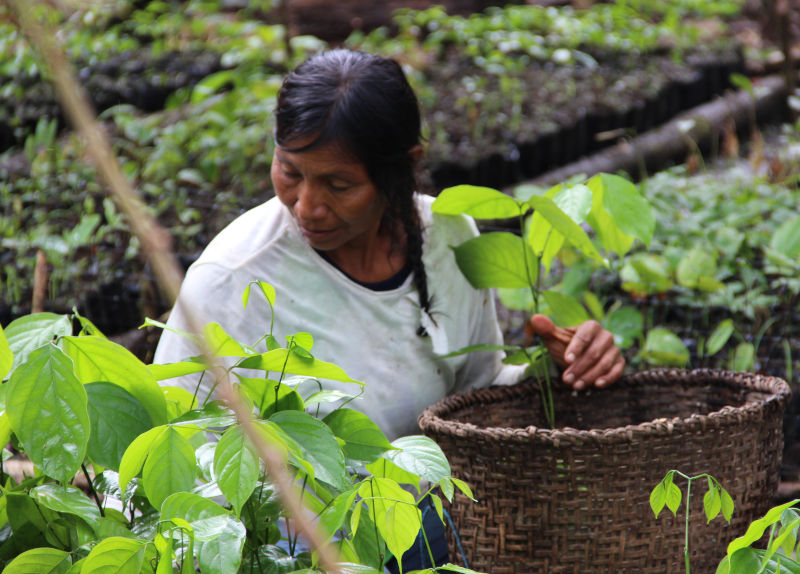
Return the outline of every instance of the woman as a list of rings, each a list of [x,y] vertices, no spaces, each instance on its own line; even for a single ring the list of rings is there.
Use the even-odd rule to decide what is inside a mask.
[[[474,222],[467,217],[434,215],[430,208],[432,198],[416,195],[415,166],[421,155],[419,104],[399,65],[392,60],[357,52],[337,50],[316,55],[287,76],[281,89],[276,108],[276,148],[270,173],[276,197],[242,215],[220,233],[188,272],[168,325],[186,329],[185,309],[192,310],[203,322],[216,321],[236,339],[247,344],[259,341],[270,326],[270,312],[265,303],[253,297],[245,310],[240,295],[252,280],[263,280],[275,286],[277,294],[273,333],[278,339],[306,330],[314,336],[314,357],[342,366],[352,378],[366,382],[363,397],[350,405],[365,412],[391,438],[418,432],[416,420],[423,409],[444,396],[473,387],[517,382],[525,375],[523,367],[502,365],[501,353],[472,353],[443,359],[439,357],[471,344],[502,342],[491,291],[473,289],[459,271],[450,247],[478,234]],[[531,319],[528,330],[540,335],[563,372],[562,379],[576,389],[610,384],[620,376],[625,364],[608,331],[592,320],[568,331],[572,339],[565,345],[549,319],[538,314]],[[156,352],[155,363],[174,362],[199,353],[188,341],[165,330]],[[440,565],[447,561],[447,549],[436,513],[430,512],[423,521]],[[193,393],[197,384],[201,398],[212,391],[212,381],[184,378],[181,383]],[[404,571],[429,566],[427,562],[410,551],[404,556]]]
[[[252,279],[271,283],[278,293],[273,334],[279,338],[306,330],[314,335],[314,357],[342,366],[352,378],[366,382],[364,397],[351,405],[369,415],[390,438],[417,432],[416,418],[424,408],[448,394],[474,387],[517,382],[525,375],[521,367],[502,366],[500,353],[474,353],[442,359],[442,355],[471,344],[502,342],[491,291],[473,289],[459,271],[450,247],[478,233],[473,221],[467,217],[434,215],[430,209],[431,198],[415,194],[415,166],[421,155],[419,104],[399,65],[391,59],[345,50],[335,50],[316,55],[287,76],[278,97],[276,113],[276,148],[270,174],[277,197],[241,216],[215,238],[187,274],[180,296],[183,305],[173,311],[168,325],[184,329],[187,323],[180,309],[189,309],[204,321],[216,321],[237,340],[247,343],[259,341],[269,327],[269,308],[254,298],[245,310],[239,296]],[[563,370],[563,381],[577,389],[610,384],[620,376],[625,364],[609,333],[593,320],[569,331],[573,338],[565,346],[548,318],[534,315],[528,327],[541,337]],[[178,361],[199,351],[183,339],[165,330],[155,356],[156,363]],[[211,380],[200,381],[200,396],[210,393]],[[195,379],[182,382],[194,392]]]

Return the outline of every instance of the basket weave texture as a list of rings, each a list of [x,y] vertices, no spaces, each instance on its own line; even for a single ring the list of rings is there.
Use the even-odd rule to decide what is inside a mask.
[[[607,573],[683,573],[686,481],[676,476],[675,482],[685,494],[676,518],[666,508],[656,520],[649,505],[649,492],[673,468],[691,476],[707,473],[717,478],[734,499],[735,509],[730,525],[720,516],[707,525],[701,500],[707,489],[705,481],[693,481],[690,512],[690,543],[692,570],[695,574],[713,573],[732,539],[744,533],[749,523],[771,508],[778,483],[782,449],[782,416],[790,392],[785,380],[737,371],[660,369],[629,375],[608,389],[576,393],[554,380],[557,425],[565,425],[553,430],[545,428],[536,384],[530,381],[507,387],[489,387],[447,397],[425,410],[419,420],[421,429],[441,446],[452,466],[452,473],[470,484],[478,501],[474,503],[458,492],[449,510],[470,568],[493,574],[602,572]],[[449,532],[450,555],[457,564],[461,559],[453,532]]]

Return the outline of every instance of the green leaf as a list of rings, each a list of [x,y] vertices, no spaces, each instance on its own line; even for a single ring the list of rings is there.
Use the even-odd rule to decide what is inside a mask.
[[[193,426],[201,428],[220,427],[226,427],[236,423],[236,417],[234,411],[216,399],[208,402],[199,408],[192,409],[183,414],[171,422],[175,426]]]
[[[357,492],[355,487],[338,495],[324,511],[320,516],[320,523],[329,537],[333,536],[337,530],[341,528],[345,522],[348,512],[353,505]]]
[[[631,182],[619,176],[610,174],[599,174],[592,179],[599,178],[604,191],[602,199],[604,207],[614,220],[617,226],[622,232],[639,240],[648,247],[650,243],[655,229],[655,219],[649,202],[639,194],[637,187]]]
[[[786,221],[781,224],[771,237],[769,247],[774,250],[789,258],[797,258],[800,254],[800,215]]]
[[[736,346],[731,366],[731,369],[735,371],[752,371],[755,363],[755,346],[751,343],[743,342]]]
[[[449,462],[439,446],[431,438],[421,435],[414,435],[399,438],[391,443],[397,450],[388,451],[383,456],[399,467],[412,473],[432,483],[438,483],[441,479],[450,477],[451,473]]]
[[[448,563],[440,567],[440,569],[446,572],[455,572],[461,574],[480,574],[480,572],[464,567],[456,565],[451,563]]]
[[[648,331],[642,354],[643,358],[649,362],[656,365],[683,367],[689,362],[689,351],[678,336],[666,329],[660,328],[655,328]]]
[[[62,482],[71,480],[85,458],[90,430],[87,396],[83,386],[74,375],[72,362],[63,352],[51,343],[30,353],[28,361],[13,372],[7,385],[6,410],[12,428],[30,458],[45,474]]]
[[[196,461],[194,449],[186,437],[176,427],[168,426],[152,443],[142,471],[142,482],[150,502],[157,509],[165,499],[173,493],[189,491],[193,488],[196,474]]]
[[[305,411],[305,405],[301,395],[294,389],[285,384],[270,379],[260,378],[248,378],[237,375],[242,389],[249,399],[253,401],[262,417],[268,416],[282,410],[292,410]]]
[[[195,554],[202,574],[236,574],[241,563],[241,556],[246,534],[245,526],[229,511],[212,501],[191,493],[186,492],[173,494],[164,501],[161,507],[162,521],[180,518],[187,521],[191,526],[196,545]]]
[[[716,517],[721,512],[721,497],[715,485],[714,485],[709,478],[709,488],[703,498],[703,502],[704,510],[708,523]]]
[[[713,280],[717,272],[717,260],[715,254],[707,251],[701,248],[696,247],[689,250],[679,262],[676,271],[676,277],[678,284],[689,289],[693,289],[698,288],[703,278],[709,278]]]
[[[124,453],[120,463],[118,482],[121,493],[124,493],[130,480],[136,476],[142,468],[154,441],[167,431],[167,426],[160,426],[151,429],[137,437],[129,446]]]
[[[383,453],[393,447],[385,435],[375,423],[363,413],[350,409],[338,409],[333,411],[322,420],[328,425],[334,434],[345,441],[343,449],[345,456],[351,459],[368,463],[374,461]]]
[[[606,261],[602,258],[584,230],[563,211],[559,208],[553,200],[547,197],[531,197],[528,202],[544,220],[552,226],[553,230],[559,233],[579,251],[588,257],[605,265]],[[532,229],[535,224],[532,219],[531,225]]]
[[[680,505],[682,497],[682,493],[679,487],[670,481],[669,483],[665,485],[666,489],[666,505],[675,516]]]
[[[84,385],[88,398],[88,409],[91,425],[87,454],[92,461],[104,467],[118,470],[124,452],[135,438],[152,427],[149,415],[139,400],[123,388],[112,383],[104,382],[97,382]]]
[[[352,379],[339,366],[315,359],[302,357],[286,349],[275,349],[266,353],[245,359],[238,365],[242,368],[257,369],[272,372],[282,372],[305,376],[344,382],[361,383]]]
[[[726,344],[734,332],[734,325],[732,319],[726,319],[721,321],[710,335],[706,344],[706,353],[708,356],[712,356],[719,352]]]
[[[449,478],[453,484],[466,496],[471,500],[476,501],[472,491],[468,484],[462,480],[454,477]]]
[[[730,542],[727,548],[727,556],[730,558],[736,551],[747,547],[760,540],[767,528],[779,522],[782,514],[785,510],[799,503],[800,499],[796,499],[777,506],[772,508],[761,518],[751,522],[745,534],[737,538]],[[725,495],[724,489],[721,494],[724,499]],[[725,503],[723,503],[723,514],[725,511]]]
[[[101,541],[94,547],[86,558],[80,574],[106,574],[112,572],[119,574],[139,574],[142,567],[148,542],[142,540],[120,537],[112,537]]]
[[[235,515],[239,516],[242,507],[254,490],[258,480],[260,469],[260,459],[240,426],[236,425],[231,427],[222,435],[214,451],[214,468],[216,472],[218,486],[232,506]]]
[[[653,489],[650,494],[649,500],[651,508],[657,519],[666,502],[666,490],[664,482],[660,481]]]
[[[38,503],[56,512],[65,513],[77,516],[90,523],[93,527],[98,525],[101,517],[98,507],[80,489],[67,485],[58,485],[50,483],[38,486],[30,490],[30,496]]]
[[[590,318],[586,311],[579,301],[572,297],[555,291],[543,291],[542,294],[550,309],[554,322],[558,325],[563,327],[578,326]]]
[[[620,273],[623,290],[639,295],[645,295],[664,292],[673,286],[669,270],[669,262],[665,257],[648,253],[636,253],[626,258]]]
[[[734,502],[731,496],[725,489],[721,488],[720,491],[721,504],[721,508],[723,516],[729,524],[734,510]]]
[[[249,300],[251,287],[254,285],[258,287],[271,307],[275,307],[276,293],[274,287],[266,282],[260,281],[251,281],[244,290],[242,296],[242,301],[243,307],[247,306]]]
[[[433,505],[442,523],[445,523],[443,504],[441,499],[437,494],[430,493],[429,495],[431,499]]]
[[[65,574],[70,568],[72,564],[69,553],[64,551],[51,548],[36,548],[26,551],[14,558],[3,570],[3,574]]]
[[[153,377],[158,381],[164,380],[196,373],[206,370],[206,365],[201,362],[191,361],[182,361],[182,362],[159,364],[151,364],[146,366]]]
[[[9,323],[5,329],[5,336],[13,356],[13,368],[26,361],[29,354],[33,351],[52,341],[54,338],[71,335],[72,331],[72,324],[68,316],[46,312],[23,316]]]
[[[444,189],[433,202],[431,208],[434,213],[451,215],[466,214],[478,219],[500,219],[516,217],[520,216],[522,208],[514,198],[496,189],[469,185],[460,185]]]
[[[603,326],[613,334],[615,343],[619,348],[629,348],[643,334],[644,318],[641,312],[634,307],[626,306],[610,311],[603,322]]]
[[[242,345],[229,335],[218,323],[213,322],[203,326],[203,334],[209,349],[213,355],[220,357],[241,357],[249,355],[242,346]]]
[[[416,539],[421,525],[420,513],[411,494],[402,488],[395,482],[389,479],[374,477],[370,480],[363,482],[358,491],[359,495],[364,499],[369,510],[369,516],[375,523],[389,550],[396,556],[402,556],[404,552],[410,548]]]
[[[349,481],[345,468],[344,455],[335,437],[328,426],[308,414],[295,411],[281,411],[270,417],[270,421],[276,424],[297,443],[301,450],[303,458],[312,465],[316,479],[321,480],[340,490],[346,490],[349,486]]]
[[[437,356],[440,358],[446,358],[482,351],[490,352],[503,351],[507,351],[514,352],[519,351],[520,347],[509,345],[479,344],[474,344],[459,349],[443,355]]]
[[[129,351],[122,346],[97,336],[87,336],[83,337],[67,337],[63,339],[65,352],[72,358],[76,375],[83,384],[101,381],[111,382],[123,388],[139,400],[147,411],[154,426],[164,424],[167,420],[166,403],[162,392],[156,380],[145,365]]]
[[[458,266],[472,286],[478,289],[494,287],[513,288],[525,287],[536,283],[538,268],[538,260],[528,245],[519,237],[509,232],[489,232],[470,239],[453,248]]]
[[[5,332],[0,324],[0,381],[2,381],[11,370],[14,356],[9,345]]]
[[[418,475],[401,468],[386,458],[382,457],[364,467],[374,476],[381,478],[389,478],[400,484],[405,484],[414,486],[419,493],[420,487],[420,483],[421,477]]]

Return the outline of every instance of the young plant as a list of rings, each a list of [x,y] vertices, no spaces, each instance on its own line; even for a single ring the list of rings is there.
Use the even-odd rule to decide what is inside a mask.
[[[639,193],[635,185],[622,177],[608,174],[599,174],[584,182],[560,184],[540,195],[532,195],[526,199],[518,199],[495,189],[465,185],[444,189],[433,203],[433,211],[440,214],[465,214],[477,219],[518,219],[521,234],[504,231],[484,233],[453,248],[458,266],[474,288],[524,289],[529,291],[533,314],[542,311],[545,302],[550,313],[565,326],[577,325],[588,317],[580,302],[556,291],[545,289],[544,279],[550,271],[556,256],[568,247],[605,266],[609,263],[594,244],[599,244],[606,254],[615,253],[620,257],[629,251],[636,239],[649,245],[655,224],[649,203]],[[543,369],[537,361],[543,353],[522,347],[502,347],[512,352],[506,361],[517,361],[521,358],[530,362],[534,373],[545,372],[540,388],[547,422],[553,428],[555,424],[547,367]],[[583,226],[589,226],[597,239],[592,241]],[[485,345],[461,350],[489,350]]]
[[[275,448],[293,477],[307,515],[313,518],[341,557],[340,572],[381,572],[388,556],[401,556],[416,541],[421,525],[420,500],[430,498],[441,519],[443,512],[440,494],[451,501],[456,488],[472,499],[468,485],[450,475],[450,465],[439,447],[426,436],[408,436],[391,442],[365,414],[343,407],[355,396],[322,388],[321,380],[335,380],[361,386],[336,365],[313,358],[311,334],[295,333],[283,345],[269,332],[264,338],[266,353],[233,339],[215,322],[204,327],[205,344],[226,360],[212,366],[199,356],[173,364],[145,365],[122,347],[106,339],[90,321],[79,315],[44,313],[19,318],[0,330],[0,378],[8,379],[0,388],[0,441],[25,454],[35,466],[35,475],[18,482],[0,470],[3,542],[0,553],[4,573],[121,571],[128,572],[231,574],[239,572],[319,572],[316,555],[301,548],[294,519],[282,506],[276,485],[230,408],[218,400],[207,400],[200,406],[191,392],[179,387],[159,386],[161,380],[222,369],[237,378],[235,389],[251,408],[253,426]],[[270,285],[257,281],[242,297],[246,306],[251,292],[261,291],[272,309],[276,294]],[[75,486],[76,474],[86,478],[89,497]],[[317,417],[321,403],[331,407],[323,419]]]
[[[798,536],[800,525],[800,512],[794,507],[800,502],[799,498],[770,509],[762,518],[751,523],[744,535],[732,541],[728,546],[726,555],[717,568],[717,574],[800,574],[800,552]],[[769,531],[767,549],[756,549],[751,546],[761,540],[767,528]],[[780,526],[779,531],[775,531]]]
[[[670,470],[656,487],[652,491],[650,497],[650,505],[657,519],[665,504],[675,517],[682,499],[682,491],[674,482],[675,475],[687,479],[687,487],[685,509],[685,533],[684,554],[685,570],[686,574],[690,574],[690,551],[689,538],[691,487],[693,481],[706,478],[708,489],[703,498],[703,506],[708,523],[721,513],[728,523],[734,510],[734,502],[730,495],[715,478],[707,474],[703,474],[691,477],[676,470]]]

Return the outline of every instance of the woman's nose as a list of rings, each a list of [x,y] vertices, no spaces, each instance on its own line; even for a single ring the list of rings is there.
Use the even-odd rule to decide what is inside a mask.
[[[299,187],[297,195],[297,199],[293,207],[295,213],[298,218],[305,220],[319,219],[325,215],[326,209],[322,190],[308,182],[303,182]]]

